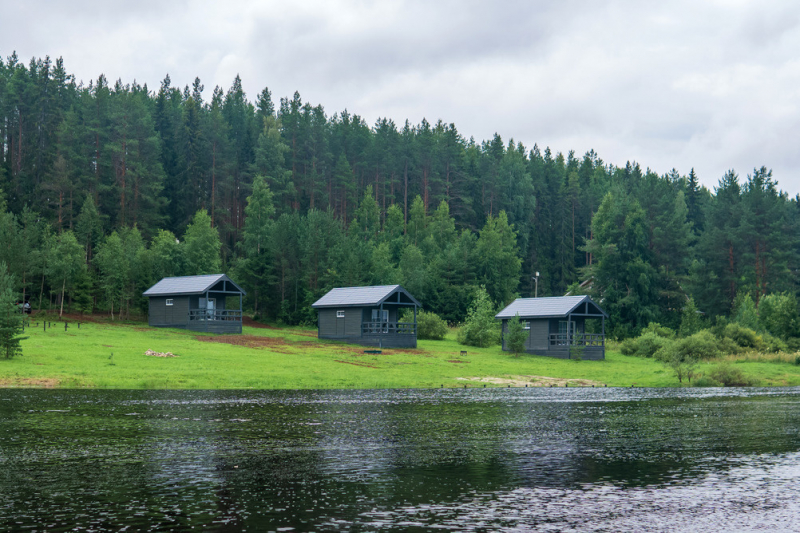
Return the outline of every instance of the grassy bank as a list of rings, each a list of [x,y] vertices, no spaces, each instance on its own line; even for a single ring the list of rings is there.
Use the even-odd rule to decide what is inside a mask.
[[[213,336],[173,329],[148,328],[145,324],[82,323],[79,329],[72,321],[68,331],[60,321],[46,331],[39,327],[26,329],[27,340],[23,341],[24,355],[11,360],[0,360],[0,387],[64,387],[182,389],[188,388],[265,389],[398,388],[524,386],[564,386],[567,379],[570,386],[677,386],[677,381],[669,370],[655,360],[624,356],[610,348],[605,361],[568,361],[528,355],[516,358],[496,347],[481,349],[459,345],[452,335],[445,341],[420,341],[418,350],[385,350],[379,355],[363,354],[363,347],[316,340],[316,330],[293,328],[277,329],[246,327],[242,336]],[[787,362],[751,360],[732,363],[764,385],[800,385],[800,367]],[[176,357],[145,356],[147,350],[174,353]],[[700,372],[715,365],[707,364],[699,367]]]

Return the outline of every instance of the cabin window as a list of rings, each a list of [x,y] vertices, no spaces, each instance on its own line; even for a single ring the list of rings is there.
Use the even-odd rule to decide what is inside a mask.
[[[530,330],[530,321],[523,321],[521,322],[524,330]]]
[[[343,310],[337,310],[336,315],[337,318],[344,318],[345,316],[345,311]]]
[[[166,306],[173,306],[173,299],[166,299]]]

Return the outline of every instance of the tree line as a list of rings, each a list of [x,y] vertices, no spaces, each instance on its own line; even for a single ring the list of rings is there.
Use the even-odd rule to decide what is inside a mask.
[[[483,285],[497,307],[518,296],[532,296],[537,271],[540,297],[589,291],[611,315],[610,325],[617,336],[633,335],[653,321],[677,326],[689,296],[707,316],[728,315],[738,294],[750,294],[757,304],[766,293],[797,294],[798,200],[779,190],[770,170],[762,166],[743,178],[729,170],[712,191],[701,186],[694,170],[685,176],[674,170],[660,175],[631,161],[622,166],[605,163],[593,150],[580,157],[503,140],[499,133],[482,142],[462,137],[454,124],[406,121],[400,125],[385,117],[368,126],[363,118],[346,110],[329,115],[322,106],[303,102],[298,93],[275,102],[266,87],[251,102],[237,77],[226,91],[216,86],[208,96],[200,79],[180,89],[167,76],[155,90],[136,83],[110,82],[102,75],[84,85],[67,72],[63,60],[33,59],[26,65],[14,54],[0,62],[0,182],[3,192],[0,258],[13,274],[20,293],[37,305],[128,314],[144,309],[140,293],[162,276],[225,270],[241,281],[248,293],[247,306],[262,317],[293,323],[313,320],[309,304],[332,286],[401,283],[431,310],[454,323],[464,318],[478,286]]]

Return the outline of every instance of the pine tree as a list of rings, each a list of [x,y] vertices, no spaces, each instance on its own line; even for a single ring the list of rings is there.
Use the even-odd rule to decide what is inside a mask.
[[[5,263],[0,262],[0,347],[6,359],[10,359],[16,355],[22,355],[22,348],[19,342],[28,337],[20,337],[19,335],[22,331],[22,327],[23,315],[17,303],[17,296],[14,289],[16,283],[13,277],[9,272]]]

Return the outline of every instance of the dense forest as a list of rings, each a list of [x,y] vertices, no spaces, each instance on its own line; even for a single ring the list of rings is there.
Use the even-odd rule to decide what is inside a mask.
[[[708,318],[729,314],[737,295],[748,294],[756,304],[768,293],[796,294],[798,283],[800,201],[779,190],[770,170],[763,166],[742,177],[731,169],[712,191],[700,186],[695,172],[659,174],[630,161],[623,166],[605,163],[594,151],[578,156],[524,145],[496,134],[489,140],[464,139],[453,123],[397,123],[384,118],[371,125],[347,109],[329,115],[322,106],[303,102],[299,94],[276,101],[266,87],[251,102],[237,77],[227,91],[217,86],[208,95],[199,79],[184,88],[174,87],[168,75],[155,90],[137,83],[110,82],[104,77],[79,85],[60,60],[33,59],[26,65],[13,54],[0,64],[0,257],[33,307],[129,316],[147,308],[140,293],[163,276],[227,272],[248,291],[246,306],[262,318],[292,323],[315,320],[309,304],[334,286],[401,283],[430,310],[455,323],[462,320],[478,286],[483,285],[497,306],[534,293],[536,271],[540,297],[582,291],[594,295],[611,315],[610,326],[617,337],[633,335],[653,321],[676,327],[689,297]]]

